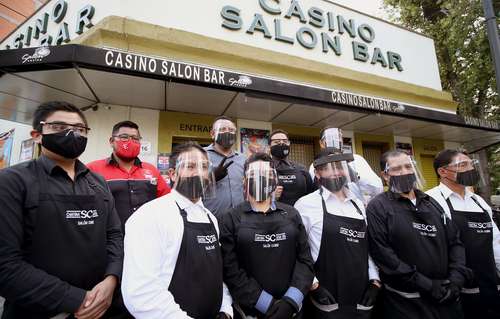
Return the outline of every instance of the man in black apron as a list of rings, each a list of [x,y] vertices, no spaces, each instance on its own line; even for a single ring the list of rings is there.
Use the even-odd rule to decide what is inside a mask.
[[[272,166],[272,159],[268,154],[256,153],[245,162],[245,195],[247,200],[224,214],[219,218],[221,225],[221,240],[224,263],[224,279],[234,299],[236,318],[257,317],[257,318],[284,319],[290,318],[301,310],[304,295],[309,291],[313,278],[313,264],[305,230],[298,212],[292,207],[282,203],[273,203],[271,198],[277,184],[276,173]]]
[[[391,319],[396,318],[455,319],[464,317],[458,300],[460,289],[472,273],[465,265],[465,250],[459,238],[458,231],[435,200],[418,189],[422,186],[421,177],[412,158],[402,151],[389,151],[382,156],[381,163],[382,175],[389,186],[389,190],[373,198],[367,206],[368,234],[370,254],[379,268],[380,276],[385,288],[383,302],[383,318]]]
[[[469,190],[468,187],[478,185],[480,177],[478,166],[478,162],[470,159],[467,155],[459,151],[446,149],[439,153],[435,158],[434,165],[436,172],[440,178],[440,184],[427,192],[432,197],[439,203],[448,216],[456,224],[460,231],[460,238],[465,247],[467,266],[472,269],[474,273],[473,280],[466,282],[461,291],[461,300],[466,319],[481,318],[487,319],[500,318],[500,296],[498,288],[500,281],[497,273],[500,269],[500,232],[492,220],[492,210],[483,199]]]
[[[270,151],[273,159],[273,163],[278,176],[278,185],[275,194],[277,200],[286,204],[293,206],[298,199],[314,191],[316,188],[306,168],[302,164],[295,163],[288,159],[290,152],[290,142],[287,131],[281,130],[276,130],[270,133]]]
[[[47,319],[56,316],[64,318],[72,314],[81,319],[97,318],[106,314],[122,271],[123,240],[119,221],[112,196],[104,180],[99,176],[91,172],[77,159],[85,150],[89,128],[84,115],[77,107],[65,102],[49,102],[39,106],[34,114],[32,137],[41,147],[41,156],[37,159],[8,168],[0,171],[0,263],[0,295],[6,298],[2,319],[13,318]]]
[[[320,185],[320,189],[298,200],[295,206],[300,213],[308,235],[312,256],[315,261],[315,273],[318,281],[314,283],[310,295],[310,301],[305,309],[304,317],[313,319],[318,318],[334,318],[338,319],[361,318],[369,318],[379,290],[381,285],[376,267],[368,256],[367,228],[363,202],[354,196],[347,188],[347,184],[356,182],[349,173],[348,161],[354,160],[352,154],[341,154],[325,150],[316,156],[314,163],[316,177]]]
[[[227,319],[232,317],[231,298],[223,282],[223,268],[217,221],[213,215],[204,206],[201,199],[213,196],[215,189],[215,183],[206,151],[196,143],[191,142],[175,147],[170,158],[170,167],[176,167],[171,177],[175,184],[171,193],[147,203],[128,219],[126,224],[125,241],[125,255],[122,288],[123,298],[129,312],[136,318],[166,318]]]

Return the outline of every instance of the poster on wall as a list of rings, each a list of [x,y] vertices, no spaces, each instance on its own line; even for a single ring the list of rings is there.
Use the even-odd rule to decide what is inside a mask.
[[[168,175],[170,153],[158,153],[157,162],[157,167],[160,172],[161,175],[167,183],[168,184],[170,185],[170,179]]]
[[[11,157],[13,143],[14,133],[14,129],[11,130],[3,133],[0,133],[0,169],[4,168],[9,166]]]
[[[343,140],[343,153],[353,153],[352,144],[352,139],[347,137],[344,137]]]
[[[241,153],[245,155],[247,158],[253,154],[260,152],[266,152],[268,147],[269,137],[270,131],[268,130],[248,128],[240,128],[241,146]]]
[[[20,153],[19,162],[23,162],[28,161],[34,158],[35,150],[35,143],[33,139],[28,139],[21,142],[21,149]]]
[[[413,153],[412,144],[408,143],[403,143],[397,142],[396,145],[396,150],[403,151],[407,153],[409,155],[413,155]]]

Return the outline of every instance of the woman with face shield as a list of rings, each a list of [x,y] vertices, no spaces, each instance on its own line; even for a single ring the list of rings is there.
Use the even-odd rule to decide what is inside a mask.
[[[290,318],[300,311],[305,294],[309,291],[313,278],[313,264],[305,230],[298,212],[293,207],[274,201],[273,194],[277,185],[277,174],[272,165],[272,158],[264,153],[256,153],[245,162],[245,201],[219,217],[224,266],[224,279],[234,299],[236,318],[265,318],[280,319]]]
[[[343,154],[337,151],[325,149],[314,159],[315,175],[321,189],[299,199],[294,206],[300,213],[306,229],[313,259],[316,278],[312,286],[308,302],[304,314],[306,318],[369,318],[378,292],[381,286],[376,267],[368,256],[367,228],[363,202],[353,195],[347,186],[357,182],[356,175],[350,173],[349,161],[353,160],[352,154]]]
[[[460,231],[460,238],[465,246],[467,266],[473,270],[474,274],[473,280],[466,282],[461,291],[461,299],[465,318],[500,318],[500,298],[499,289],[500,279],[498,275],[500,268],[500,233],[492,218],[492,211],[489,205],[478,195],[469,190],[469,186],[474,186],[480,183],[479,165],[478,161],[472,159],[466,154],[460,151],[447,149],[440,152],[434,160],[434,167],[440,179],[440,184],[427,192],[432,197],[438,202],[448,217],[452,219]]]
[[[126,224],[125,250],[126,254],[123,270],[122,288],[124,300],[128,309],[135,318],[186,318],[227,319],[232,316],[231,298],[227,289],[223,282],[223,267],[217,220],[204,206],[201,198],[214,196],[214,180],[206,152],[198,144],[190,142],[176,147],[170,156],[170,165],[173,169],[169,172],[174,184],[173,191],[142,206],[129,219]]]
[[[403,151],[389,151],[383,155],[380,162],[383,178],[389,186],[389,190],[377,196],[368,203],[367,212],[370,253],[379,269],[380,277],[385,287],[382,306],[383,318],[414,319],[420,318],[437,319],[450,319],[463,318],[459,300],[459,291],[471,275],[471,271],[465,266],[465,250],[460,240],[457,228],[446,216],[443,210],[435,200],[420,190],[424,183],[414,160]]]

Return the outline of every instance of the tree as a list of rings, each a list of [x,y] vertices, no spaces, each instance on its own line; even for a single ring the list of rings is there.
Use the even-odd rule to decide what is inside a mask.
[[[440,75],[443,89],[451,92],[454,99],[459,105],[458,110],[459,114],[494,120],[500,120],[500,97],[496,90],[495,73],[490,50],[481,0],[384,0],[385,8],[390,14],[393,21],[406,27],[420,32],[434,39],[439,66]],[[486,171],[490,178],[491,186],[495,189],[500,185],[500,152],[498,146],[490,149],[478,152],[482,162],[490,165]],[[488,198],[491,191],[489,184],[481,192]],[[493,0],[497,13],[500,9],[500,0]],[[493,172],[490,176],[487,171]]]

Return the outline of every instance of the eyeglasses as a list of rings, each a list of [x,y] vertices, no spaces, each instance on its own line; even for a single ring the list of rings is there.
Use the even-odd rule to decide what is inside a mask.
[[[271,145],[276,145],[281,144],[290,145],[290,141],[287,139],[271,139]]]
[[[119,135],[111,135],[116,138],[117,138],[121,141],[128,141],[132,139],[132,140],[137,141],[141,141],[142,137],[141,136],[125,134],[121,134]]]
[[[445,166],[446,167],[452,167],[457,169],[461,171],[464,170],[473,168],[479,164],[479,161],[475,159],[471,159],[473,160],[466,160],[459,162],[451,163]]]
[[[78,134],[84,136],[86,136],[90,130],[90,128],[85,126],[81,124],[71,124],[63,122],[56,121],[52,122],[48,122],[40,121],[40,123],[43,127],[43,124],[51,130],[57,132],[61,132],[69,129]]]

